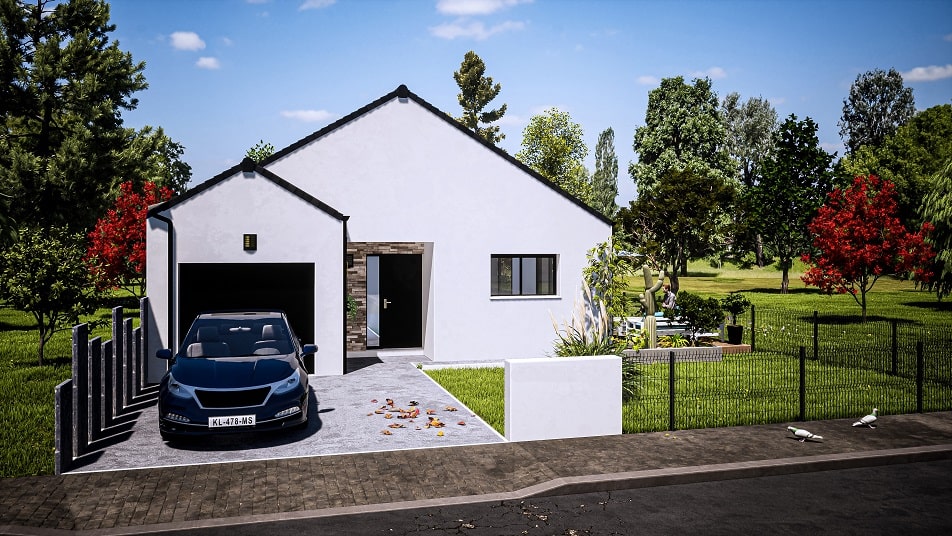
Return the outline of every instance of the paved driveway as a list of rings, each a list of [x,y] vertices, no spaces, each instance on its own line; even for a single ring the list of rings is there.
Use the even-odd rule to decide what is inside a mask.
[[[157,407],[143,409],[125,440],[85,457],[83,465],[73,469],[73,473],[82,472],[269,459],[494,443],[506,442],[501,436],[411,363],[379,363],[342,376],[314,376],[310,378],[311,393],[309,425],[306,429],[290,433],[238,434],[192,440],[181,444],[162,442],[157,429]],[[417,401],[422,414],[414,419],[397,419],[397,411],[391,411],[392,419],[376,412],[390,397],[397,408],[411,409],[410,401]],[[426,409],[434,410],[434,416],[446,425],[441,428],[427,428]],[[404,424],[404,428],[389,428],[394,423]],[[458,411],[448,411],[446,407],[455,407]]]

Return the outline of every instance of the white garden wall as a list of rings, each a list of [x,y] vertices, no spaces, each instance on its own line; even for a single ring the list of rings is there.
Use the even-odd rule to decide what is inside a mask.
[[[505,435],[508,441],[522,441],[621,434],[622,428],[622,401],[621,358],[617,356],[595,356],[505,360]]]

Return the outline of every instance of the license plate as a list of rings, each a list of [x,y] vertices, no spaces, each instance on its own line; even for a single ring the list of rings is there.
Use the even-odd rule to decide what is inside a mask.
[[[251,415],[226,416],[214,417],[209,417],[208,424],[209,428],[232,427],[247,426],[255,426],[255,414]]]

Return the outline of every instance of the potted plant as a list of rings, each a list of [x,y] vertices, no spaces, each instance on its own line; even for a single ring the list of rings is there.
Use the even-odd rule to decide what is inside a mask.
[[[726,326],[728,343],[733,344],[741,344],[743,340],[743,326],[737,324],[737,317],[745,312],[750,307],[751,303],[742,293],[731,293],[722,300],[722,307],[730,315],[730,324]]]

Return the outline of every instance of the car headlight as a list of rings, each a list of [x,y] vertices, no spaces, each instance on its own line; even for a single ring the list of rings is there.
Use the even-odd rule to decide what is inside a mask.
[[[301,383],[299,371],[295,371],[288,377],[286,379],[276,383],[274,391],[275,394],[281,394],[289,392],[297,388]]]
[[[168,389],[169,393],[176,397],[188,399],[194,398],[193,397],[194,388],[180,383],[170,374],[168,384]]]

